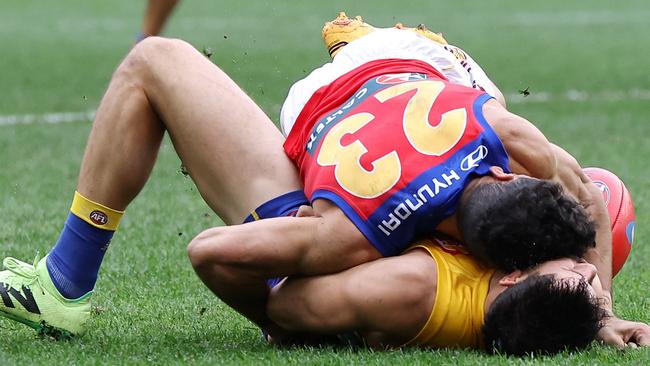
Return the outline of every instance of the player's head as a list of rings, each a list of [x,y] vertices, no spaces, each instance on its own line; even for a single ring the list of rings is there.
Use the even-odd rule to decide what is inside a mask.
[[[600,307],[598,297],[602,290],[595,267],[590,264],[570,259],[563,259],[544,263],[525,274],[518,271],[505,276],[506,282],[511,281],[508,289],[504,291],[495,299],[486,315],[485,322],[482,330],[487,351],[520,356],[528,354],[553,354],[566,350],[578,350],[586,348],[594,339],[602,324],[605,313]]]
[[[458,209],[459,226],[468,249],[473,255],[502,270],[526,269],[545,261],[565,257],[582,257],[587,249],[595,245],[596,227],[583,206],[563,192],[562,188],[558,183],[521,176],[511,176],[507,179],[481,178],[464,194]]]

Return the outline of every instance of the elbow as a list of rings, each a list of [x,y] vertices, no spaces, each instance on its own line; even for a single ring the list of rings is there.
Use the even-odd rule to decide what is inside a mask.
[[[238,229],[234,226],[223,226],[211,228],[200,233],[189,243],[187,248],[188,256],[194,268],[197,272],[205,268],[245,268],[250,269],[254,268],[258,269],[267,264],[262,250],[264,242],[256,235],[251,235]]]
[[[202,268],[219,264],[220,258],[224,258],[224,246],[220,244],[221,228],[217,227],[203,231],[190,241],[187,248],[188,256],[193,267],[198,272]]]

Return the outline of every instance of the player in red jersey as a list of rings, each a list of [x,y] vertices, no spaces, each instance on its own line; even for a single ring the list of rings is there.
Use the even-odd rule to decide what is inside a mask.
[[[448,82],[441,73],[424,62],[394,59],[371,61],[343,75],[321,92],[322,99],[311,100],[304,108],[285,143],[285,148],[298,167],[305,184],[305,192],[310,200],[324,199],[335,203],[383,256],[395,255],[403,251],[416,236],[432,234],[441,222],[454,213],[463,190],[474,177],[488,175],[491,169],[508,170],[508,156],[501,142],[483,116],[483,104],[492,98],[486,93]],[[323,112],[330,105],[341,105],[332,111]],[[435,121],[433,127],[428,120]],[[415,71],[399,73],[404,70]]]
[[[352,69],[317,90],[301,111],[285,143],[287,153],[299,168],[307,195],[311,200],[317,216],[298,220],[277,219],[259,221],[256,225],[209,229],[195,239],[190,247],[193,256],[222,269],[239,271],[229,263],[245,256],[252,261],[240,268],[266,267],[269,271],[254,276],[272,276],[286,274],[273,271],[284,267],[288,273],[318,274],[337,271],[386,255],[394,255],[405,249],[416,236],[428,235],[437,230],[457,238],[464,237],[477,254],[483,254],[473,246],[471,232],[489,226],[475,219],[507,220],[490,225],[502,233],[489,233],[492,241],[507,247],[495,255],[482,255],[506,270],[529,266],[538,261],[570,255],[581,256],[589,248],[587,256],[603,274],[605,288],[609,290],[611,265],[609,254],[611,248],[608,216],[602,202],[592,199],[600,194],[568,153],[552,144],[529,122],[510,113],[497,102],[478,91],[450,84],[432,66],[419,60],[377,59]],[[464,207],[488,202],[485,208],[510,210],[497,216],[464,211]],[[594,225],[581,205],[570,196],[590,204],[589,209],[599,225],[598,248],[592,249],[595,234]],[[460,204],[465,229],[461,236],[455,214]],[[370,38],[371,34],[348,45],[337,57]],[[486,189],[496,191],[474,199],[462,199]],[[560,180],[569,195],[560,194]],[[535,211],[536,205],[545,205],[545,210]],[[509,173],[509,169],[529,175]],[[264,236],[257,235],[261,230],[269,233]],[[256,281],[248,270],[249,281]],[[607,243],[610,248],[602,249],[602,243]]]

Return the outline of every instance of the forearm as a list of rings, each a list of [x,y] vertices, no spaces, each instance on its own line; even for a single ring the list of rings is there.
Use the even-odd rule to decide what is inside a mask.
[[[341,332],[355,329],[354,325],[340,319],[352,310],[344,303],[339,286],[330,282],[327,276],[320,276],[297,279],[290,279],[272,290],[267,306],[267,315],[276,323],[287,330],[297,332],[317,332],[321,334]]]
[[[266,316],[266,304],[269,290],[265,280],[269,278],[295,272],[299,269],[298,264],[302,253],[300,241],[308,240],[308,236],[304,237],[294,235],[292,240],[283,241],[276,231],[284,227],[282,223],[290,218],[272,219],[280,222],[280,226],[274,226],[275,221],[267,220],[241,225],[213,228],[205,231],[192,240],[188,248],[188,254],[197,273],[204,283],[224,302],[261,327],[266,328],[269,322]],[[282,251],[282,244],[293,244],[292,248],[287,247]],[[307,231],[303,224],[297,227]]]
[[[285,217],[262,220],[245,224],[226,227],[217,227],[204,231],[191,242],[188,248],[189,256],[196,271],[207,286],[225,302],[259,325],[266,321],[264,308],[268,294],[268,289],[265,281],[269,278],[303,274],[322,274],[336,272],[360,263],[364,258],[364,247],[359,251],[337,234],[345,233],[345,229],[331,230],[322,217]]]
[[[336,334],[354,331],[364,335],[372,334],[377,344],[396,345],[403,344],[417,334],[428,319],[435,297],[437,268],[429,255],[415,251],[398,257],[382,258],[338,273],[322,276],[299,278],[289,278],[286,282],[272,290],[268,303],[267,312],[270,318],[278,324],[291,331],[310,332],[324,334]]]
[[[266,315],[266,306],[269,289],[264,279],[260,278],[253,273],[246,274],[239,271],[234,271],[228,268],[216,266],[206,266],[208,267],[194,266],[197,274],[210,290],[225,303],[247,318],[261,328],[266,329],[270,327],[271,323]]]
[[[593,183],[588,183],[587,186],[593,198],[591,206],[588,207],[588,210],[597,225],[596,240],[596,246],[588,251],[585,256],[586,260],[596,266],[598,270],[598,274],[604,290],[611,294],[612,270],[612,239],[610,219],[604,202],[601,198],[601,192]]]

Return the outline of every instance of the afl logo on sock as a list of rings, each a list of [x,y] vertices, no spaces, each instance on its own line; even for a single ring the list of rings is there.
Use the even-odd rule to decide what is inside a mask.
[[[106,225],[108,222],[108,218],[106,214],[105,213],[98,210],[95,210],[90,213],[89,217],[92,222],[97,225]]]

